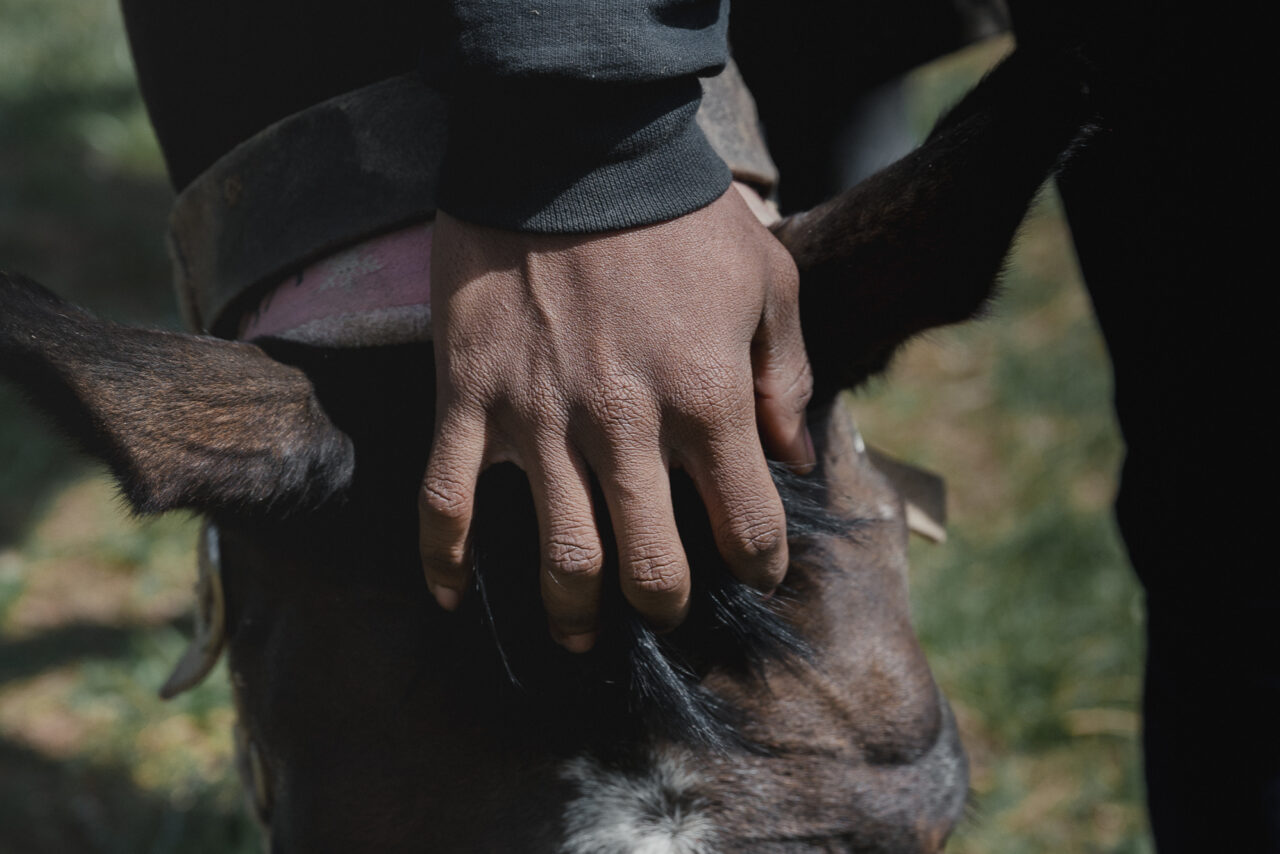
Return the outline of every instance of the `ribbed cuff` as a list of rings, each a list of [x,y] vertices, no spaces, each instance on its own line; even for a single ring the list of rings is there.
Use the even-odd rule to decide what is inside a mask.
[[[448,143],[442,171],[438,206],[459,219],[500,228],[540,233],[583,233],[638,226],[675,218],[711,203],[728,189],[732,176],[695,121],[702,90],[696,78],[624,86],[558,81],[510,81],[460,88],[451,99]]]

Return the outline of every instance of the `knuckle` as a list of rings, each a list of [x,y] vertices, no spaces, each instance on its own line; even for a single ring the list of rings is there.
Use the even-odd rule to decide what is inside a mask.
[[[716,399],[735,398],[739,397],[750,375],[745,358],[737,363],[722,359],[704,361],[700,366],[691,383],[692,387],[699,390],[709,398]]]
[[[575,540],[554,539],[546,546],[546,558],[549,569],[560,578],[588,578],[598,575],[602,569],[604,560],[603,552],[598,545],[585,543]]]
[[[749,518],[735,517],[728,522],[728,542],[738,558],[751,562],[766,562],[779,555],[785,544],[785,523],[781,520],[770,516]]]
[[[755,384],[756,394],[763,399],[785,402],[797,413],[803,412],[812,398],[814,387],[814,379],[811,364],[805,356],[796,370],[780,377],[780,371],[766,371],[757,378]]]
[[[669,596],[677,593],[683,586],[680,572],[660,572],[651,575],[649,569],[643,573],[633,573],[632,583],[636,591],[645,596]]]
[[[787,396],[795,403],[797,412],[803,412],[811,400],[814,392],[814,378],[811,365],[806,356],[803,361],[801,369],[792,382],[787,391]]]
[[[565,395],[560,386],[554,383],[541,383],[531,382],[522,384],[510,394],[512,409],[524,418],[535,423],[551,420],[558,420],[566,405]]]
[[[500,396],[504,383],[505,372],[496,364],[490,354],[477,352],[470,344],[458,344],[451,349],[440,365],[442,388],[457,405],[482,409],[487,402]]]
[[[740,408],[745,412],[750,399],[751,385],[750,371],[745,364],[741,367],[722,361],[705,361],[686,378],[682,395],[687,411],[698,423],[718,425],[722,423]]]
[[[467,518],[471,502],[471,491],[459,482],[435,475],[428,475],[422,483],[419,494],[419,505],[422,510],[437,517],[456,522],[462,522]]]
[[[667,550],[649,549],[642,549],[633,555],[628,568],[631,583],[638,592],[647,595],[671,595],[681,590],[686,580],[687,572],[681,559]]]
[[[619,371],[606,371],[595,380],[595,392],[586,404],[591,417],[606,431],[632,430],[638,423],[646,423],[651,420],[651,408],[648,404],[648,395],[642,383],[635,377]]]

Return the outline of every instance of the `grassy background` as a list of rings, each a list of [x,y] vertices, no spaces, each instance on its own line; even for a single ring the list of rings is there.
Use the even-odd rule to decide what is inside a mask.
[[[1001,298],[987,319],[919,341],[901,357],[888,378],[850,400],[868,441],[948,477],[952,515],[947,545],[913,544],[913,600],[917,624],[940,681],[956,707],[973,765],[974,809],[949,850],[1003,854],[1150,850],[1141,805],[1136,706],[1140,683],[1140,599],[1109,516],[1121,448],[1111,416],[1109,370],[1053,196],[1049,194],[1026,225]],[[0,389],[0,852],[248,852],[257,847],[230,764],[229,701],[222,665],[201,688],[167,704],[154,695],[184,644],[193,573],[194,520],[178,517],[141,523],[127,517],[100,470],[70,453],[7,389]],[[136,92],[116,8],[110,0],[0,0],[0,267],[24,271],[105,316],[176,328],[161,237],[170,194]],[[1007,46],[995,43],[918,72],[911,80],[913,120],[919,131]]]

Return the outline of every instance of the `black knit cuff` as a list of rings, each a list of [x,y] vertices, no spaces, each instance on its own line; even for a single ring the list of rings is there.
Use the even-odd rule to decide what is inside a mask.
[[[441,173],[439,207],[459,219],[505,229],[547,233],[583,233],[637,226],[675,218],[711,203],[728,188],[732,175],[694,121],[702,92],[696,77],[623,86],[559,81],[508,81],[456,90],[450,105],[449,140]]]

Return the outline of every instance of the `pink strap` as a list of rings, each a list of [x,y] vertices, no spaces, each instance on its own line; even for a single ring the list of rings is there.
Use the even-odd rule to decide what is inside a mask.
[[[268,291],[256,310],[241,320],[240,339],[273,336],[341,346],[391,342],[375,340],[378,327],[395,328],[389,337],[403,339],[408,335],[423,340],[429,337],[430,271],[433,225],[426,221],[358,243],[304,267],[300,273],[282,281]],[[341,340],[348,329],[356,340]]]

